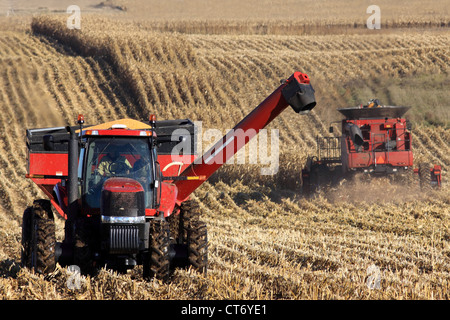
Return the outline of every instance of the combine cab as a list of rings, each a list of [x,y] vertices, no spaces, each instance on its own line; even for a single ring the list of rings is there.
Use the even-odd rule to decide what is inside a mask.
[[[372,176],[384,176],[388,175],[405,176],[412,176],[415,172],[419,175],[422,189],[433,186],[441,187],[441,167],[422,165],[417,169],[413,169],[413,159],[411,125],[403,116],[410,107],[398,106],[380,106],[377,100],[371,100],[367,106],[338,109],[345,117],[341,123],[342,137],[317,137],[317,156],[308,157],[306,165],[302,171],[303,191],[305,195],[324,187],[336,184],[344,178],[349,178],[358,173],[366,174]],[[330,126],[330,134],[334,130]]]
[[[277,89],[202,156],[198,158],[195,153],[195,132],[193,123],[189,120],[157,121],[153,114],[147,123],[129,119],[124,119],[86,127],[82,114],[78,118],[78,126],[32,129],[27,130],[28,166],[27,177],[33,180],[49,199],[38,199],[24,211],[22,229],[22,265],[43,274],[54,271],[57,262],[62,266],[77,265],[83,273],[91,273],[104,266],[120,271],[125,271],[142,264],[144,277],[167,280],[175,267],[191,267],[201,272],[207,272],[207,226],[199,218],[198,206],[189,196],[207,179],[252,138],[246,131],[257,132],[262,129],[290,105],[296,113],[305,114],[316,105],[313,89],[306,74],[296,72],[283,82]],[[63,242],[56,242],[54,217],[52,207],[65,219],[65,233]]]

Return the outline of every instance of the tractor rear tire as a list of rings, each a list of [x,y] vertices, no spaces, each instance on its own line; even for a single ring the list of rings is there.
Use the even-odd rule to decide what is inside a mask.
[[[421,190],[425,191],[429,191],[432,187],[431,182],[431,166],[427,163],[420,163],[419,166],[419,170],[418,168],[420,186]]]
[[[149,280],[155,277],[156,279],[164,281],[169,280],[171,274],[170,265],[170,258],[169,254],[170,244],[170,234],[169,223],[164,220],[155,220],[150,221],[150,231],[149,250],[144,259],[143,268],[143,277]]]
[[[190,268],[202,273],[206,273],[207,271],[208,242],[207,235],[207,224],[199,219],[200,209],[198,202],[193,200],[189,200],[182,203],[180,209],[180,213],[177,218],[178,230],[176,237],[174,237],[178,244],[185,246],[187,250],[187,256],[180,261],[176,261],[176,265],[185,268]]]
[[[54,271],[56,267],[56,258],[55,254],[56,244],[54,216],[52,211],[50,201],[46,200],[35,200],[33,206],[26,208],[23,215],[22,228],[22,243],[21,260],[23,266],[33,270],[37,273],[43,274],[47,274]]]
[[[207,227],[206,223],[197,219],[189,222],[189,223],[186,227],[187,241],[188,255],[189,265],[195,270],[201,273],[206,274],[207,270],[208,254],[208,248]]]

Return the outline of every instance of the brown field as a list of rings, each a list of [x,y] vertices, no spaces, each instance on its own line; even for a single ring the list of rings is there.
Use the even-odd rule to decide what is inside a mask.
[[[450,190],[445,183],[442,190],[423,194],[416,185],[406,186],[383,180],[348,183],[310,199],[301,196],[300,172],[308,154],[315,153],[316,135],[327,135],[329,123],[340,118],[335,108],[363,103],[376,95],[383,103],[413,106],[407,115],[414,121],[415,161],[442,164],[446,183],[450,164],[450,118],[448,89],[450,85],[450,15],[445,1],[439,1],[420,14],[415,10],[422,2],[410,1],[407,9],[378,0],[388,24],[378,32],[365,30],[365,7],[348,5],[342,10],[341,1],[320,1],[295,14],[291,6],[296,1],[283,1],[275,13],[268,5],[282,1],[258,1],[262,5],[253,11],[250,4],[223,7],[218,0],[208,9],[200,10],[202,1],[194,1],[186,8],[187,1],[105,1],[99,6],[100,1],[79,1],[89,11],[82,16],[82,30],[66,29],[65,3],[47,0],[45,7],[34,1],[16,1],[15,16],[0,18],[0,143],[0,299],[439,299],[448,300],[450,292]],[[230,128],[257,105],[278,86],[280,80],[297,70],[308,73],[316,90],[317,106],[308,116],[298,116],[288,109],[268,127],[280,130],[280,170],[275,176],[259,176],[260,165],[226,165],[192,195],[200,203],[202,219],[208,223],[209,251],[209,269],[206,276],[189,270],[176,270],[171,283],[145,282],[140,277],[140,268],[123,275],[102,270],[98,276],[84,279],[81,289],[72,291],[65,285],[70,276],[66,268],[60,268],[47,279],[20,267],[21,221],[23,210],[43,194],[26,176],[25,128],[73,124],[78,113],[84,113],[87,123],[98,123],[126,117],[145,119],[152,111],[161,119],[186,118],[203,121],[203,128]],[[370,265],[378,267],[381,273],[380,289],[369,289],[366,284]],[[63,220],[57,220],[58,236],[63,236]],[[167,8],[175,3],[180,6],[169,14]]]

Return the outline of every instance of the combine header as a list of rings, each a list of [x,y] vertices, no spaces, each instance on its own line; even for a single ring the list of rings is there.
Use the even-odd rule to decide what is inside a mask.
[[[316,105],[314,91],[306,74],[296,72],[279,87],[200,158],[196,159],[194,140],[194,124],[189,120],[156,121],[156,116],[151,115],[149,123],[126,119],[90,126],[84,125],[84,117],[79,114],[77,126],[34,129],[27,130],[28,166],[28,177],[36,183],[49,199],[38,199],[24,211],[22,230],[22,265],[41,273],[53,272],[57,262],[62,266],[77,265],[83,273],[91,273],[104,266],[120,271],[125,271],[137,265],[143,265],[143,277],[148,278],[156,277],[166,281],[174,267],[192,267],[202,272],[207,272],[207,226],[198,218],[198,207],[188,196],[250,140],[251,136],[245,135],[248,128],[257,133],[273,120],[289,105],[298,113],[307,113]],[[52,207],[65,219],[65,239],[60,243],[55,241],[55,225]],[[182,141],[191,143],[191,153],[182,155],[182,163],[175,147]]]
[[[410,108],[403,106],[380,106],[378,100],[371,100],[368,105],[351,108],[337,109],[346,117],[341,122],[342,137],[317,137],[317,155],[308,158],[302,173],[303,193],[309,194],[323,187],[336,184],[344,178],[350,178],[358,172],[372,176],[379,175],[395,175],[410,176],[414,173],[418,174],[422,188],[427,188],[432,186],[441,187],[441,167],[437,165],[432,168],[426,164],[421,164],[418,169],[413,169],[413,160],[411,123],[402,117]],[[330,127],[331,134],[334,127]]]

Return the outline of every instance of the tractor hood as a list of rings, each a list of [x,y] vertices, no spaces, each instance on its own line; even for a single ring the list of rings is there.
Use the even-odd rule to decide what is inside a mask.
[[[120,177],[113,177],[106,180],[103,186],[101,194],[101,213],[102,217],[136,217],[145,216],[145,200],[144,189],[140,183],[133,179]]]

